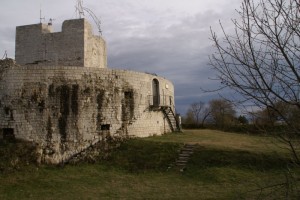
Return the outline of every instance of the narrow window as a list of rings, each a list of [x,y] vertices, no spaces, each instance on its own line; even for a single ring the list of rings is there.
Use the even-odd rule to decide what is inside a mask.
[[[152,84],[153,101],[153,106],[159,106],[160,102],[159,86],[159,83],[157,79],[153,79]]]

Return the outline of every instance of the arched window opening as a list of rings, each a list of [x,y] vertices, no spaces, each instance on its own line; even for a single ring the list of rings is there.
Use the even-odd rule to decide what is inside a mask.
[[[160,105],[160,101],[159,86],[159,81],[157,79],[153,79],[152,84],[152,88],[153,92],[152,90],[153,96],[153,106],[158,106]]]

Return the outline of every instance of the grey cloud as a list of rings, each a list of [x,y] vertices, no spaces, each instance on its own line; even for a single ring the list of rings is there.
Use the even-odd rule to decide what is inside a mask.
[[[110,38],[108,43],[109,47],[109,63],[111,66],[124,68],[146,72],[153,72],[165,77],[173,81],[175,85],[176,96],[181,97],[176,100],[179,112],[184,113],[189,103],[201,99],[206,100],[215,95],[209,94],[204,94],[200,88],[213,89],[217,88],[219,83],[208,79],[214,77],[214,73],[208,65],[208,56],[213,52],[211,40],[209,40],[210,34],[210,26],[213,25],[217,26],[222,15],[212,11],[209,11],[184,18],[183,20],[167,26],[160,24],[152,24],[144,28],[142,36],[134,35],[121,35],[116,38]],[[226,23],[227,28],[230,23]]]
[[[233,6],[240,2],[239,0],[221,1],[222,8],[212,8],[203,10],[201,6],[208,5],[204,2],[199,4],[197,1],[190,1],[199,7],[199,11],[195,12],[198,8],[194,8],[190,13],[189,10],[174,11],[172,5],[177,6],[182,4],[177,1],[174,4],[157,0],[152,2],[131,0],[122,1],[110,0],[103,0],[99,1],[84,1],[86,7],[90,8],[100,19],[102,23],[103,36],[107,42],[109,67],[116,68],[135,70],[143,72],[155,73],[173,81],[175,87],[176,103],[178,107],[178,111],[184,114],[187,107],[190,103],[197,100],[201,100],[205,101],[214,96],[211,94],[204,94],[199,87],[210,88],[215,88],[219,83],[210,80],[209,77],[213,77],[214,73],[208,65],[208,57],[213,51],[210,39],[210,26],[213,26],[214,31],[219,32],[219,19],[221,19],[227,29],[231,29],[231,24],[230,19],[234,17],[234,10]],[[4,49],[14,52],[14,30],[16,25],[35,23],[39,22],[39,5],[33,0],[24,1],[14,0],[3,0],[0,10],[0,58]],[[70,18],[75,17],[74,1],[60,1],[54,0],[50,2],[42,1],[43,16],[47,18],[54,18],[55,31],[59,31],[63,20]],[[16,10],[13,14],[5,10]],[[212,4],[219,5],[219,0]],[[10,17],[9,23],[4,20]],[[193,6],[189,5],[185,8],[190,8]]]

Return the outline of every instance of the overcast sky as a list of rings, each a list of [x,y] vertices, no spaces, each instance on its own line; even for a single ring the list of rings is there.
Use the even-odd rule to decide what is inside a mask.
[[[177,112],[184,115],[189,104],[196,101],[208,102],[211,98],[217,98],[216,94],[203,93],[200,88],[217,88],[219,83],[211,80],[215,75],[208,64],[208,57],[213,51],[210,36],[210,25],[217,33],[219,29],[219,19],[228,31],[233,30],[231,19],[237,18],[235,9],[239,8],[242,1],[238,0],[127,0],[83,0],[83,6],[91,9],[101,21],[103,36],[107,43],[108,53],[108,64],[110,68],[126,69],[144,72],[155,73],[172,81],[175,86],[175,97]],[[76,18],[76,0],[1,0],[0,15],[0,60],[7,50],[8,56],[14,58],[15,40],[15,27],[20,25],[40,23],[40,10],[42,10],[42,17],[45,17],[45,24],[52,17],[55,31],[60,31],[62,22],[66,19]]]

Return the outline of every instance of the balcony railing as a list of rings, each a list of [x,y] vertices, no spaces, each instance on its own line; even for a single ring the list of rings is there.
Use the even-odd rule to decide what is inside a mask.
[[[174,106],[174,98],[172,96],[166,95],[160,95],[156,96],[150,95],[148,96],[149,106],[156,107],[171,107],[173,110]]]

